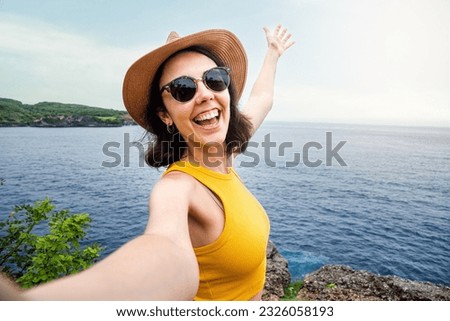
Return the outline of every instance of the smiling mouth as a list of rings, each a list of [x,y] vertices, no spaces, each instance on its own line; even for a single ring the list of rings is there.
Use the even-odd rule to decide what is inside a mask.
[[[214,109],[210,111],[203,113],[197,116],[193,119],[194,123],[206,129],[215,127],[219,122],[220,117],[221,113],[218,109]]]

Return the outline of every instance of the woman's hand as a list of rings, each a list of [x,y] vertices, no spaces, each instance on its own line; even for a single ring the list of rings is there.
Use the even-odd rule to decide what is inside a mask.
[[[281,25],[279,24],[272,33],[268,27],[263,28],[265,32],[268,45],[269,49],[273,50],[280,56],[289,48],[296,42],[293,41],[289,41],[292,35],[289,33],[287,33],[287,29],[285,28],[282,29]]]
[[[247,103],[243,108],[242,111],[249,119],[253,126],[252,134],[258,129],[271,109],[273,104],[274,89],[274,85],[276,70],[278,59],[284,52],[294,44],[294,41],[290,40],[291,34],[287,32],[287,28],[282,28],[280,24],[272,31],[266,27],[263,28],[267,37],[268,48],[261,70],[254,84]]]

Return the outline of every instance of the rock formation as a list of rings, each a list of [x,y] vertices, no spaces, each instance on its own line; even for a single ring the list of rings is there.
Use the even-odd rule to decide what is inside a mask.
[[[383,276],[360,270],[355,270],[347,266],[339,265],[325,265],[318,270],[306,275],[304,279],[304,285],[298,294],[298,300],[319,301],[440,301],[450,301],[450,286],[439,285],[428,282],[421,282],[404,279],[397,276]],[[275,301],[284,296],[284,290],[291,283],[291,277],[288,267],[288,262],[278,251],[270,240],[267,249],[267,264],[266,281],[263,294],[263,301]]]
[[[263,293],[263,301],[277,301],[280,297],[284,296],[284,289],[290,284],[291,280],[291,275],[288,269],[288,262],[278,251],[273,243],[274,242],[269,241],[266,254],[267,259],[266,274],[266,278],[265,285]]]
[[[424,282],[413,281],[394,276],[381,276],[365,271],[354,270],[348,266],[336,265],[326,265],[316,271],[305,276],[303,288],[299,291],[298,298],[300,300],[337,301],[364,301],[368,300],[373,301],[422,301],[426,300],[437,301],[446,301],[450,300],[450,287]]]

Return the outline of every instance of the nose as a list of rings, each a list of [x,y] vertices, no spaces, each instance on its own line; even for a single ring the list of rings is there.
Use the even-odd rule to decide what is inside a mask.
[[[214,98],[214,94],[209,88],[205,86],[204,82],[201,80],[197,80],[197,90],[196,97],[195,99],[197,104],[200,104],[206,101],[211,100]]]

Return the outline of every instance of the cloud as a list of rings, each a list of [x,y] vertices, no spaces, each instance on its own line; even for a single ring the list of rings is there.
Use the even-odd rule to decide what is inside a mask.
[[[448,1],[440,0],[421,1],[417,0],[380,1],[358,0],[329,1],[325,0],[291,1],[277,3],[253,13],[255,17],[283,15],[297,43],[281,59],[277,69],[275,107],[268,118],[274,120],[285,120],[345,122],[433,124],[449,126],[450,118],[450,14]],[[147,44],[150,29],[153,37],[158,37],[174,27],[172,22],[153,20],[127,15],[122,19],[111,19],[107,22],[80,27],[79,15],[68,15],[70,30],[34,18],[0,13],[0,97],[10,97],[30,103],[46,100],[78,103],[104,107],[123,108],[121,93],[123,76],[132,61],[161,43]],[[245,19],[238,14],[231,29],[240,36],[249,54],[249,77],[242,103],[247,99],[264,55],[265,43],[261,30],[253,31],[248,24],[241,24]],[[217,25],[212,21],[199,23],[195,21],[188,25],[193,29],[198,30]],[[122,30],[121,36],[112,40],[107,25],[113,30]],[[92,29],[92,35],[81,35],[76,32],[77,27],[85,33],[88,27]],[[142,44],[146,47],[126,47],[126,43]],[[126,35],[137,28],[142,31],[133,33],[132,41]],[[180,14],[180,19],[174,19],[182,25],[185,17]],[[203,8],[195,14],[201,15]]]
[[[114,47],[100,42],[95,39],[82,36],[62,30],[53,25],[29,18],[11,15],[0,14],[0,62],[4,76],[0,80],[0,96],[13,98],[28,103],[35,103],[41,101],[54,101],[78,103],[110,108],[122,109],[121,89],[123,77],[127,69],[135,59],[145,52],[142,48],[126,48]]]
[[[323,88],[315,86],[299,86],[291,86],[277,87],[275,104],[269,119],[274,120],[286,120],[297,121],[353,123],[413,125],[426,126],[448,126],[450,122],[450,93],[434,90],[413,91],[398,89],[392,91],[378,92],[360,92],[349,89]]]
[[[450,19],[448,2],[438,0],[428,1],[405,0],[393,1],[342,0],[338,1],[301,1],[300,5],[304,11],[308,9],[316,14],[306,29],[300,31],[295,58],[286,63],[282,60],[277,79],[276,106],[269,117],[275,120],[287,119],[305,121],[351,122],[429,125],[450,126],[450,37]]]

